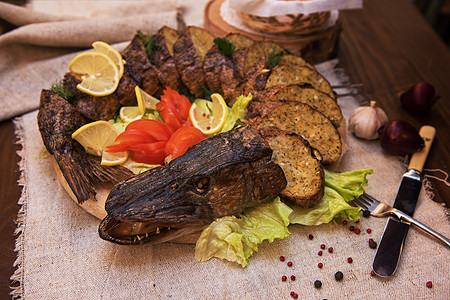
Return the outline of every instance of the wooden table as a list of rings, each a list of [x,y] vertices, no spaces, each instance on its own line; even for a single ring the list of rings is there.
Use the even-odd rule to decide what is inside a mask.
[[[366,0],[362,10],[344,11],[340,13],[343,29],[340,39],[338,55],[341,63],[353,83],[361,83],[364,87],[361,92],[367,97],[376,100],[386,111],[390,119],[402,119],[408,121],[417,128],[424,124],[429,124],[437,127],[437,136],[425,168],[440,169],[450,173],[450,141],[449,128],[450,108],[448,104],[450,92],[450,55],[449,50],[426,22],[410,0]],[[22,190],[17,183],[19,176],[18,157],[15,152],[21,148],[16,143],[12,121],[0,122],[0,139],[3,145],[0,154],[0,238],[1,242],[0,253],[0,299],[8,299],[10,278],[14,270],[13,263],[16,257],[14,250],[15,237],[13,233],[15,229],[15,221],[19,207],[17,203]],[[428,81],[434,85],[441,98],[427,115],[415,115],[407,112],[400,106],[398,94],[419,81]],[[450,204],[450,188],[441,182],[431,179],[434,189],[435,201]]]

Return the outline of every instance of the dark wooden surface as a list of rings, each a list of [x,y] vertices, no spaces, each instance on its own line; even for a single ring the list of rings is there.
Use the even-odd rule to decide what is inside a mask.
[[[410,0],[366,0],[364,4],[364,9],[340,12],[343,26],[338,53],[342,65],[353,83],[360,83],[364,86],[361,92],[365,97],[376,100],[386,111],[390,119],[404,119],[418,128],[425,123],[437,127],[437,135],[425,168],[442,169],[449,174],[450,150],[449,120],[450,114],[449,96],[450,92],[450,55],[449,50],[423,18]],[[10,277],[14,271],[13,264],[16,257],[14,250],[15,237],[13,234],[16,226],[15,222],[19,208],[17,203],[22,190],[17,183],[19,176],[18,157],[15,152],[21,148],[16,143],[12,121],[0,122],[0,139],[2,143],[2,149],[0,153],[0,292],[0,299],[10,299]],[[419,81],[427,81],[433,84],[441,97],[430,113],[423,115],[415,115],[407,112],[400,106],[398,94]],[[435,201],[450,203],[450,188],[435,180],[431,179],[434,189]]]

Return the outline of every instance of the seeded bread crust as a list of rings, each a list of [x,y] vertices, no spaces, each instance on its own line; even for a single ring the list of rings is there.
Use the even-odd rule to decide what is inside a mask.
[[[289,100],[301,102],[309,105],[322,113],[332,122],[334,126],[338,128],[343,119],[342,111],[336,101],[328,95],[315,89],[310,84],[293,84],[289,85],[275,86],[261,91],[254,96],[252,100],[262,102],[284,100]]]
[[[260,128],[260,132],[269,144],[273,151],[272,160],[281,167],[285,175],[287,182],[287,186],[279,195],[303,207],[312,207],[323,197],[324,191],[324,172],[321,163],[321,157],[319,152],[315,148],[311,147],[307,141],[297,134],[279,129],[273,126]]]
[[[322,164],[330,164],[336,162],[340,158],[342,151],[342,145],[339,133],[330,121],[320,112],[308,105],[303,103],[292,101],[281,101],[272,101],[261,105],[261,102],[256,102],[252,101],[249,105],[248,112],[246,117],[249,122],[258,128],[262,128],[268,126],[275,126],[282,130],[290,131],[300,135],[309,142],[311,146],[317,149],[320,153],[323,159]]]

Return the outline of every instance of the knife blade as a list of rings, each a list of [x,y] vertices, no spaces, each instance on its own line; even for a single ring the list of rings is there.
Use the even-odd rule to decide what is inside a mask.
[[[421,173],[435,136],[435,128],[431,126],[426,125],[421,127],[419,133],[424,140],[425,144],[422,150],[413,154],[411,157],[407,172],[403,174],[402,179],[393,207],[402,211],[411,216],[413,215],[422,185],[422,177]],[[409,228],[409,224],[400,221],[391,217],[389,218],[375,256],[372,267],[374,272],[381,277],[390,277],[396,270],[398,265]]]

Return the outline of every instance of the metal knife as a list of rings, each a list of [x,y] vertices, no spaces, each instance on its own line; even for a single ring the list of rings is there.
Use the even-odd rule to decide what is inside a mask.
[[[421,173],[435,136],[435,128],[431,126],[426,125],[421,127],[419,133],[424,140],[425,144],[422,150],[413,154],[411,157],[407,172],[403,176],[393,207],[398,209],[412,217],[422,185],[422,177]],[[384,233],[378,247],[373,263],[373,270],[379,277],[389,277],[395,272],[400,258],[408,231],[410,224],[402,222],[391,217],[388,220]]]

